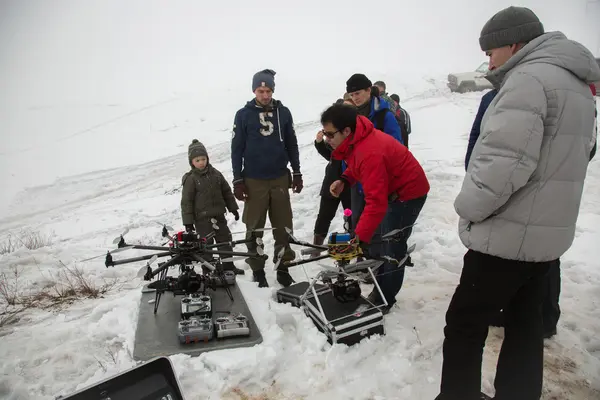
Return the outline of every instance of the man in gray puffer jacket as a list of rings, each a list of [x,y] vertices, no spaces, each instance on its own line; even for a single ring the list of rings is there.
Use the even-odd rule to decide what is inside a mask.
[[[474,147],[463,184],[454,204],[460,218],[459,231],[461,240],[467,248],[461,278],[446,314],[446,320],[440,400],[455,399],[480,399],[482,353],[491,319],[503,308],[505,316],[505,335],[498,361],[495,382],[495,400],[520,400],[539,399],[541,395],[543,371],[543,328],[541,310],[546,275],[551,265],[570,248],[573,240],[591,148],[594,117],[594,103],[588,84],[600,78],[600,70],[589,50],[558,32],[545,33],[541,22],[530,9],[511,6],[493,16],[483,27],[479,43],[490,59],[489,81],[499,90],[483,117],[480,135]]]

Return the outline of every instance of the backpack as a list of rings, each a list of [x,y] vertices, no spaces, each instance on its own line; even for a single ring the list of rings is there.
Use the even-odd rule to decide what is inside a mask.
[[[401,107],[399,107],[396,117],[402,131],[406,133],[407,135],[411,133],[411,125],[410,116],[406,110]]]

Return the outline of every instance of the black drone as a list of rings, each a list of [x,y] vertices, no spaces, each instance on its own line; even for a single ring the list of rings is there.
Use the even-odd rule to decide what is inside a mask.
[[[144,280],[149,281],[158,276],[157,281],[147,285],[151,289],[155,289],[156,296],[154,304],[154,311],[156,315],[162,293],[169,291],[176,295],[186,295],[194,293],[205,293],[208,288],[214,290],[218,287],[223,287],[233,302],[233,296],[228,286],[235,282],[235,274],[231,271],[225,271],[222,263],[231,260],[220,257],[264,257],[262,238],[254,236],[246,239],[211,244],[207,244],[215,236],[218,229],[217,221],[213,219],[213,231],[204,237],[193,231],[180,231],[173,235],[169,235],[169,228],[164,224],[161,235],[169,240],[161,246],[131,245],[126,243],[124,237],[126,231],[112,242],[118,244],[118,249],[106,253],[104,266],[108,267],[140,261],[149,260],[146,266],[141,269],[137,276],[143,276]],[[153,254],[119,260],[114,260],[112,254],[121,251],[129,249],[151,250],[158,252]],[[218,250],[222,246],[227,245],[231,247],[249,242],[257,242],[257,253],[228,251]],[[179,277],[167,276],[168,268],[179,265]],[[159,264],[155,270],[150,266],[160,257],[172,257],[167,261]],[[198,265],[202,266],[199,272],[194,268]]]

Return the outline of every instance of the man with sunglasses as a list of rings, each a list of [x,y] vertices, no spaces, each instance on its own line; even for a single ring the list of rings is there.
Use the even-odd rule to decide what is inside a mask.
[[[407,253],[407,241],[418,216],[425,202],[430,186],[422,167],[406,147],[393,137],[375,128],[369,119],[357,113],[356,108],[345,105],[333,105],[324,112],[321,117],[322,131],[329,145],[334,149],[332,158],[346,162],[347,166],[340,179],[332,183],[329,190],[333,196],[338,197],[345,187],[362,182],[365,199],[365,208],[354,231],[355,237],[372,257],[388,256],[400,261]],[[382,307],[382,312],[387,313],[394,304],[403,282],[405,265],[386,261],[377,271],[377,280],[388,303],[388,307]],[[380,235],[396,229],[404,229],[399,240],[382,244]],[[375,304],[383,303],[377,290],[373,290],[367,299]]]

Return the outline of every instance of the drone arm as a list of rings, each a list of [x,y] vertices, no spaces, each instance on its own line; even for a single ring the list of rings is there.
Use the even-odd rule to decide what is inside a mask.
[[[179,255],[174,257],[170,260],[162,265],[158,268],[154,270],[150,273],[145,276],[144,277],[145,280],[149,280],[168,268],[181,262],[181,259]],[[168,253],[169,255],[172,253]]]
[[[285,261],[284,260],[283,265],[287,267],[291,267],[300,265],[329,258],[330,258],[330,254],[323,254],[325,255],[320,255],[314,258],[297,261],[289,262]]]
[[[207,250],[206,250],[204,252],[205,254],[209,254],[227,256],[234,256],[253,257],[259,257],[259,255],[255,253],[238,252],[230,251]]]
[[[254,242],[257,239],[253,238],[249,238],[251,239],[245,239],[227,242],[223,242],[207,245],[204,247],[208,249],[213,248],[215,248],[227,245],[233,247],[236,245],[241,244]]]
[[[112,260],[112,257],[109,258],[110,253],[108,254],[107,255],[107,259],[105,263],[106,266],[112,266],[130,263],[139,261],[148,260],[152,258],[156,255],[158,257],[163,257],[171,255],[171,252],[163,252],[165,253],[160,253],[143,256],[125,259],[116,261]]]
[[[168,251],[171,249],[168,247],[156,246],[136,245],[135,245],[131,248],[138,249],[146,250],[161,251]]]

